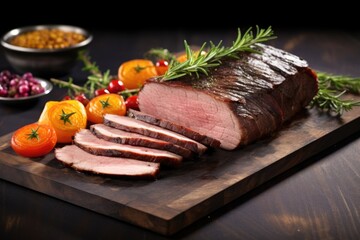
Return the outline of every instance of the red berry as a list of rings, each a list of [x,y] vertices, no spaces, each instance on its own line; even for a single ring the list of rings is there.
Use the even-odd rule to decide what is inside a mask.
[[[67,96],[64,96],[62,100],[65,100],[63,101],[67,100],[71,100],[72,99],[69,95],[65,95]]]
[[[89,103],[89,99],[85,96],[86,95],[82,93],[76,96],[75,97],[74,99],[80,102],[85,106]]]
[[[140,110],[139,109],[138,101],[138,97],[137,95],[133,95],[133,96],[128,97],[125,102],[127,110],[128,109]]]
[[[107,88],[110,93],[117,93],[122,91],[126,89],[125,88],[123,82],[119,80],[115,79],[113,80],[111,80],[110,83],[109,83]]]
[[[104,88],[99,89],[95,90],[95,96],[97,96],[110,93],[108,89]]]

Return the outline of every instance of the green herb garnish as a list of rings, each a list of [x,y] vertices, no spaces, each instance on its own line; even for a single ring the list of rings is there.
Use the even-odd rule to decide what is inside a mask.
[[[51,81],[56,85],[62,88],[68,88],[68,95],[71,96],[77,95],[82,93],[86,94],[90,98],[94,98],[94,93],[96,89],[104,88],[108,87],[109,82],[115,77],[110,75],[110,70],[106,70],[105,72],[101,72],[96,62],[92,62],[90,57],[85,51],[79,51],[78,59],[82,62],[84,66],[82,70],[90,73],[86,81],[82,87],[73,83],[73,79],[71,78],[67,81],[52,78]]]
[[[238,58],[238,53],[243,51],[250,52],[258,52],[252,48],[252,45],[270,40],[275,38],[273,31],[270,26],[266,29],[261,29],[257,26],[256,30],[256,34],[254,35],[250,27],[243,35],[239,27],[238,31],[238,35],[232,46],[228,47],[223,46],[221,41],[216,45],[210,41],[210,48],[206,52],[206,54],[195,54],[186,41],[184,41],[185,50],[187,55],[187,59],[185,62],[181,63],[174,61],[171,62],[168,70],[163,77],[161,81],[166,81],[171,80],[187,75],[196,75],[198,78],[200,73],[208,75],[209,69],[221,65],[221,58],[227,57]],[[207,44],[206,41],[200,49],[199,52],[200,53],[206,48]]]
[[[345,92],[348,92],[356,94],[360,94],[360,78],[349,77],[349,76],[334,75],[323,72],[317,72],[318,79],[319,83],[319,90],[317,95],[315,96],[310,104],[310,107],[316,107],[321,110],[326,111],[333,112],[336,114],[341,115],[345,111],[349,111],[356,106],[360,106],[360,102],[351,100],[341,99]]]
[[[171,61],[176,61],[176,56],[169,51],[168,49],[160,48],[153,48],[144,54],[144,57],[153,61],[163,60],[166,60],[170,62]]]

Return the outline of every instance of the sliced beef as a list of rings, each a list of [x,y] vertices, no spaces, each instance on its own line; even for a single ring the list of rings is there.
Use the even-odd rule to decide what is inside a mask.
[[[295,114],[308,105],[319,89],[316,76],[308,66],[307,62],[294,55],[267,45],[258,44],[254,47],[262,54],[252,53],[240,53],[238,59],[224,59],[219,67],[213,69],[208,76],[202,75],[198,78],[185,76],[175,80],[163,82],[160,78],[149,79],[139,93],[138,99],[141,112],[191,129],[201,134],[219,140],[222,148],[230,150],[242,145],[250,143],[279,129],[284,122],[292,118]]]
[[[78,146],[84,150],[95,155],[110,156],[122,157],[135,159],[150,162],[156,162],[170,166],[179,166],[182,161],[182,157],[176,154],[161,150],[143,147],[134,146],[116,143],[108,141],[98,138],[92,134],[90,130],[86,129],[83,129],[76,133],[74,139],[74,144]]]
[[[110,114],[106,114],[104,117],[104,124],[122,130],[136,133],[170,142],[188,149],[196,153],[201,154],[206,151],[207,147],[202,144],[195,141],[189,138],[179,134],[157,126],[125,116],[121,116]]]
[[[205,135],[200,134],[187,127],[182,126],[178,124],[162,119],[156,117],[142,112],[131,109],[130,108],[127,115],[138,120],[142,121],[161,127],[180,134],[185,136],[198,142],[211,147],[219,147],[221,142],[217,140],[212,138]]]
[[[190,150],[172,143],[153,138],[144,136],[140,134],[128,132],[121,130],[102,124],[95,124],[90,126],[90,129],[94,135],[95,135],[99,138],[109,141],[117,143],[132,145],[136,146],[140,146],[157,149],[164,150],[177,154],[186,158],[192,158],[193,154]]]
[[[85,151],[74,145],[67,145],[67,146],[60,148],[55,149],[55,157],[65,165],[69,166],[79,171],[84,171],[99,174],[118,176],[152,178],[154,179],[159,173],[159,163],[153,163],[141,161],[133,159],[112,157],[100,156],[93,155]]]

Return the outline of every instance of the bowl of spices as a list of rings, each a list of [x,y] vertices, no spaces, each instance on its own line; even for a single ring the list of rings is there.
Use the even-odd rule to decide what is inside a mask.
[[[92,35],[87,31],[79,27],[64,25],[37,25],[13,29],[2,36],[1,43],[6,57],[11,66],[18,72],[21,73],[31,72],[36,76],[45,78],[52,77],[60,77],[70,73],[70,72],[76,64],[78,52],[85,49],[89,45],[92,40]]]

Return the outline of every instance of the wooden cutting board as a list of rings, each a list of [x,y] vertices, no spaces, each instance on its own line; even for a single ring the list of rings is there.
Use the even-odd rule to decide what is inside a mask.
[[[274,177],[354,133],[360,130],[360,107],[344,114],[341,118],[332,117],[325,113],[320,113],[316,110],[305,110],[273,136],[235,151],[227,151],[217,150],[208,153],[196,162],[188,162],[178,169],[161,169],[160,179],[155,181],[135,180],[126,180],[80,173],[63,166],[55,159],[53,152],[42,158],[31,159],[17,156],[9,146],[10,134],[0,137],[0,178],[94,211],[166,235],[171,235],[200,218],[210,213]],[[360,97],[355,97],[359,101]]]

